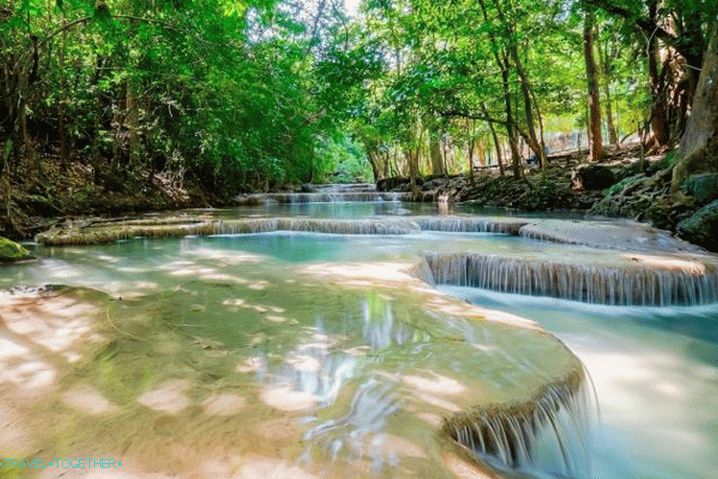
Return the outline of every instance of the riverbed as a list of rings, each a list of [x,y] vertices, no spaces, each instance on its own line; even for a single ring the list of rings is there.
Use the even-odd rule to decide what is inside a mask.
[[[413,220],[421,227],[396,234],[329,234],[313,231],[274,231],[159,238],[127,238],[98,245],[34,247],[38,262],[2,268],[0,288],[16,288],[3,296],[4,314],[0,411],[6,426],[0,436],[0,445],[12,455],[108,455],[125,459],[121,477],[352,477],[484,477],[709,478],[718,465],[718,307],[709,302],[713,282],[664,281],[667,273],[703,257],[691,252],[677,258],[664,251],[624,251],[538,240],[508,233],[422,230],[429,221]],[[670,264],[657,281],[669,294],[582,295],[564,287],[538,289],[534,282],[484,281],[485,288],[467,287],[472,282],[423,258],[467,254],[523,261],[503,271],[540,278],[535,262],[590,266],[590,288],[597,287],[602,269]],[[181,213],[221,221],[283,217],[346,221],[391,218],[455,217],[513,221],[500,213],[389,201],[357,202],[271,203],[228,210],[194,210]],[[498,421],[506,440],[498,440],[476,421]],[[20,471],[21,477],[58,477],[59,471]],[[584,278],[589,273],[576,269],[548,278]],[[529,412],[512,415],[518,404],[540,404]],[[478,443],[491,435],[494,444]]]

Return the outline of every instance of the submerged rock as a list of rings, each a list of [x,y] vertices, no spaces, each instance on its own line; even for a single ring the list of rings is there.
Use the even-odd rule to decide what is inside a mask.
[[[26,260],[35,258],[24,247],[14,242],[3,237],[0,237],[0,263],[9,263]]]
[[[669,232],[657,229],[641,223],[626,221],[575,221],[548,219],[535,221],[520,228],[519,234],[528,238],[609,249],[636,251],[689,252],[701,253],[702,249],[672,236]]]
[[[688,218],[680,222],[677,229],[679,236],[689,241],[702,246],[713,251],[718,250],[718,199],[702,208]]]

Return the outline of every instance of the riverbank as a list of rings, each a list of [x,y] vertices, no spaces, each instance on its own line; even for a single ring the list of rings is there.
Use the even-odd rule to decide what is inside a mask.
[[[212,191],[193,178],[141,170],[110,175],[97,174],[91,166],[82,161],[70,161],[64,164],[57,158],[48,155],[38,162],[26,161],[21,163],[17,170],[10,172],[9,183],[6,177],[0,183],[0,191],[4,213],[0,218],[0,235],[17,240],[28,239],[57,223],[70,218],[93,216],[108,216],[197,207],[218,207],[230,205],[233,196]]]
[[[713,251],[718,251],[718,175],[712,174],[693,176],[686,182],[680,198],[673,198],[670,193],[673,159],[672,154],[641,157],[639,148],[634,147],[619,151],[613,150],[601,163],[587,163],[584,156],[577,153],[556,157],[549,157],[550,162],[545,169],[528,168],[523,179],[484,170],[473,174],[426,178],[417,182],[417,188],[412,190],[409,178],[393,178],[382,180],[377,184],[378,191],[412,192],[414,200],[458,203],[531,212],[565,211],[585,213],[592,216],[623,218],[643,222]]]
[[[378,181],[375,190],[367,185],[348,185],[336,191],[317,185],[286,185],[273,188],[271,195],[217,192],[193,179],[146,171],[122,175],[112,179],[95,177],[92,168],[78,162],[63,166],[59,161],[46,161],[41,167],[30,165],[12,175],[9,214],[0,218],[0,235],[17,240],[30,238],[64,221],[97,216],[107,217],[191,208],[222,207],[258,204],[268,200],[287,203],[328,201],[341,190],[344,199],[351,192],[351,201],[387,200],[450,203],[533,212],[571,212],[603,217],[618,217],[644,222],[713,251],[718,251],[718,175],[700,175],[689,179],[679,201],[670,196],[672,155],[660,155],[641,158],[640,150],[634,146],[611,151],[601,163],[587,163],[583,154],[575,153],[551,157],[546,169],[528,168],[523,179],[484,169],[468,174],[417,179],[413,189],[408,178],[389,178]]]

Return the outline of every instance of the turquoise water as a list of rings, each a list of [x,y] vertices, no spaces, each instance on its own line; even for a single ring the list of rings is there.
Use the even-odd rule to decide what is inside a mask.
[[[344,350],[364,345],[379,351],[403,345],[397,353],[376,353],[397,368],[408,358],[403,351],[431,352],[436,335],[472,337],[478,333],[465,323],[455,323],[430,331],[423,320],[412,319],[412,296],[400,296],[400,302],[387,302],[379,289],[331,301],[310,279],[305,287],[278,287],[285,280],[304,282],[297,268],[333,262],[406,260],[424,252],[475,251],[559,256],[566,255],[604,260],[613,253],[501,235],[426,233],[406,236],[355,236],[280,233],[157,240],[140,239],[99,246],[35,249],[41,260],[36,264],[3,268],[0,287],[52,283],[93,287],[116,295],[167,294],[180,288],[188,293],[180,300],[169,297],[159,310],[174,307],[184,312],[179,319],[196,335],[231,349],[276,334],[255,366],[258,375],[267,374],[273,356],[288,350],[300,351],[303,343],[309,344],[301,358],[304,368],[277,373],[287,382],[311,391],[326,404],[345,401],[346,386],[352,391],[366,366],[348,354],[325,356],[314,335],[339,338],[351,334],[354,324],[363,324],[363,341],[343,343]],[[593,478],[710,478],[718,466],[718,306],[659,308],[593,306],[569,301],[494,293],[470,288],[440,286],[442,291],[485,307],[531,319],[561,339],[581,359],[593,379],[601,412],[590,451]],[[201,309],[207,304],[221,303],[232,280],[242,286],[247,303],[276,309],[283,329],[295,315],[300,323],[315,329],[298,343],[292,331],[278,334],[257,323],[240,336],[235,323],[208,325],[200,320],[216,313]],[[301,215],[340,218],[351,218],[377,215],[430,214],[437,211],[433,205],[409,206],[398,203],[359,204],[276,205],[211,212],[217,216]],[[383,429],[394,407],[383,385],[369,381],[358,405],[355,430]],[[436,366],[446,375],[466,370],[467,355],[458,351],[456,361],[436,349]],[[330,449],[348,438],[340,427],[316,443]],[[566,474],[549,461],[543,471],[524,471],[530,477],[558,477]],[[398,436],[412,430],[414,425],[388,429]],[[315,424],[319,435],[321,418],[306,417],[307,424]],[[433,469],[423,465],[412,471],[427,473]],[[371,416],[371,409],[383,410],[381,416]],[[223,375],[223,364],[211,366]],[[252,322],[265,313],[255,310]],[[327,309],[324,319],[316,312]],[[394,460],[384,456],[385,465]]]
[[[537,298],[484,291],[472,288],[442,286],[441,290],[480,305],[530,317],[563,340],[582,361],[592,376],[601,410],[602,423],[598,426],[592,453],[594,478],[712,478],[718,469],[718,319],[718,306],[656,308],[597,306],[546,298]]]

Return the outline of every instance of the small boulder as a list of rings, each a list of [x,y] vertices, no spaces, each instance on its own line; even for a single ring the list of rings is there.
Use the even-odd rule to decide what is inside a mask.
[[[680,237],[695,244],[702,246],[713,251],[718,251],[718,200],[715,200],[702,208],[686,219],[680,222],[677,227],[677,232]]]
[[[594,164],[584,164],[573,170],[571,175],[572,187],[575,190],[601,190],[609,187],[614,184],[617,180],[616,176],[609,166],[604,165]]]
[[[33,256],[22,246],[14,242],[3,237],[0,237],[0,263],[10,263],[24,260],[33,259]]]
[[[705,205],[718,198],[718,174],[714,173],[708,173],[706,174],[695,175],[688,178],[683,185],[683,190],[695,200],[698,205]]]

